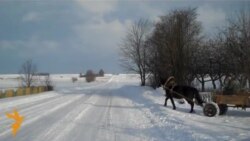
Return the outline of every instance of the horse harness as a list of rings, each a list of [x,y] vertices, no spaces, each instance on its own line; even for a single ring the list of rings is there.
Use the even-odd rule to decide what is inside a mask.
[[[188,98],[181,94],[175,91],[173,91],[173,88],[177,85],[173,85],[171,89],[170,89],[164,85],[163,88],[169,90],[171,94],[172,93],[173,93],[187,100],[194,102],[192,99]]]
[[[168,78],[163,86],[163,88],[169,90],[171,94],[173,93],[187,100],[194,102],[193,100],[185,96],[184,95],[177,92],[173,90],[174,88],[177,84],[175,82],[175,78],[172,76]],[[171,89],[169,88],[171,85]]]

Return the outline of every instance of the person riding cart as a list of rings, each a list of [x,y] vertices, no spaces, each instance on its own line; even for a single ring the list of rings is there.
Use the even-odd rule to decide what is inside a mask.
[[[239,84],[236,79],[237,78],[230,76],[232,75],[230,75],[226,77],[224,81],[225,86],[224,86],[223,90],[223,94],[226,95],[232,95],[236,93],[239,89]]]

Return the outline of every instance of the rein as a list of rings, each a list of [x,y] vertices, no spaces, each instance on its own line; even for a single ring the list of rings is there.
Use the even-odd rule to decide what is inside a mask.
[[[168,90],[177,95],[180,96],[185,99],[188,100],[192,101],[194,104],[194,101],[192,99],[188,98],[181,94],[168,88],[167,86],[166,88],[164,84],[163,88]]]

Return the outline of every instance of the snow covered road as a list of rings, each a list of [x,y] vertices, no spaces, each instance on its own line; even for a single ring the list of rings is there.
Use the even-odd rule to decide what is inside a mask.
[[[171,106],[163,107],[164,97],[161,90],[156,91],[147,87],[138,87],[138,78],[134,76],[118,75],[99,83],[95,83],[83,85],[79,82],[74,84],[70,83],[57,83],[57,87],[55,91],[35,95],[1,99],[0,102],[0,141],[93,141],[127,141],[131,140],[136,141],[173,141],[212,140],[236,140],[250,140],[250,116],[249,109],[247,112],[233,109],[225,116],[209,118],[204,116],[200,107],[195,106],[196,113],[192,114],[188,113],[189,109],[189,105],[177,105],[177,111],[172,110]],[[5,117],[5,112],[10,112],[16,108],[25,119],[16,137],[12,137],[10,128],[13,121]]]

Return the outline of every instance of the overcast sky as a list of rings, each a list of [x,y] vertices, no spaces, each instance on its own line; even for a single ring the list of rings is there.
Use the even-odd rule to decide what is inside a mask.
[[[122,72],[123,70],[119,65],[119,45],[126,32],[126,30],[132,22],[141,18],[146,18],[156,22],[162,14],[163,15],[176,8],[197,7],[198,20],[202,22],[203,30],[203,34],[211,35],[216,31],[215,29],[225,24],[227,18],[235,11],[239,10],[239,8],[245,5],[249,5],[250,1],[206,1],[202,0],[196,1],[182,1],[178,0],[174,1],[158,0],[109,0],[105,1],[99,0],[0,0],[0,73],[17,73],[20,69],[21,64],[28,59],[32,59],[37,66],[40,72],[61,73],[73,73],[86,72],[87,68],[97,71],[102,68],[105,72],[112,73]]]

